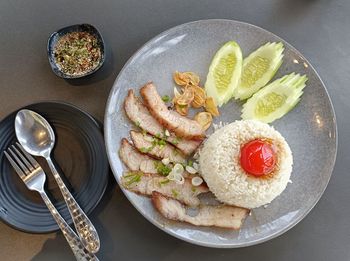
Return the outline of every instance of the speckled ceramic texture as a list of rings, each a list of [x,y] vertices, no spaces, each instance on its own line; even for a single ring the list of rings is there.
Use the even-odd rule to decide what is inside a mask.
[[[53,72],[58,76],[65,79],[75,79],[84,77],[90,75],[94,73],[100,69],[104,63],[105,59],[105,45],[102,36],[98,30],[93,26],[89,24],[78,24],[74,25],[68,26],[61,29],[56,32],[52,33],[48,40],[47,47],[47,52],[50,65]],[[99,46],[101,53],[101,57],[97,66],[93,69],[88,71],[83,74],[79,75],[73,75],[67,74],[62,71],[57,64],[55,60],[54,53],[54,48],[58,40],[63,36],[72,32],[86,32],[96,37],[98,46]]]
[[[129,88],[133,88],[138,93],[139,88],[148,81],[154,81],[161,95],[172,94],[173,87],[172,74],[175,70],[184,71],[193,71],[199,73],[203,84],[212,58],[222,44],[230,40],[234,40],[238,42],[245,56],[263,44],[269,41],[281,41],[285,44],[284,61],[274,78],[278,78],[288,73],[295,72],[307,75],[309,79],[300,103],[286,116],[272,124],[287,140],[293,152],[294,160],[293,171],[291,177],[292,183],[288,185],[285,191],[268,206],[252,210],[252,215],[247,218],[241,230],[235,231],[216,228],[195,227],[187,224],[169,221],[158,214],[153,207],[149,199],[123,190],[126,196],[139,212],[151,222],[166,232],[178,238],[195,244],[212,247],[229,248],[248,246],[263,242],[282,234],[302,220],[318,201],[323,193],[331,176],[335,160],[337,148],[337,140],[336,121],[333,108],[325,87],[320,78],[307,60],[292,46],[277,36],[261,28],[241,22],[226,20],[204,20],[181,25],[164,32],[148,42],[131,57],[118,76],[111,91],[105,114],[105,138],[110,164],[117,182],[125,168],[118,156],[121,137],[128,137],[132,125],[126,117],[123,108],[123,101]],[[242,103],[232,100],[220,110],[222,115],[214,121],[230,122],[239,119]]]

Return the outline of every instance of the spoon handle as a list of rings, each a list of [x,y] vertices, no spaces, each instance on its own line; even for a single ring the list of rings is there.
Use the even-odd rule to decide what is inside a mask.
[[[56,181],[59,187],[65,201],[67,205],[77,232],[85,248],[91,253],[95,253],[99,250],[100,246],[100,242],[99,237],[95,228],[92,223],[84,212],[80,207],[71,194],[65,185],[51,159],[52,158],[46,158],[46,159]]]

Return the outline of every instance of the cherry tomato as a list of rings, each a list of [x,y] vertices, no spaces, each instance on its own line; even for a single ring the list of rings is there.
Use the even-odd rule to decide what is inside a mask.
[[[276,164],[276,160],[277,156],[272,144],[268,141],[257,139],[249,142],[245,144],[241,148],[240,162],[242,167],[247,173],[258,177],[264,175],[271,173],[273,171]]]

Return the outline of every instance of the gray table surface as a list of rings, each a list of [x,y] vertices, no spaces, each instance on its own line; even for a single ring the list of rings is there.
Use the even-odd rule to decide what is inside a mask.
[[[99,119],[103,119],[105,104],[110,89],[117,74],[129,57],[145,42],[162,31],[179,24],[200,19],[221,18],[245,21],[262,27],[282,37],[303,53],[315,67],[326,84],[336,110],[339,132],[339,144],[337,160],[333,175],[328,187],[320,201],[309,215],[295,227],[280,237],[256,246],[240,249],[210,249],[192,245],[171,237],[146,221],[130,204],[112,180],[108,190],[100,204],[91,216],[100,234],[102,246],[99,256],[101,260],[275,260],[283,261],[308,260],[326,261],[330,260],[345,261],[350,260],[350,174],[350,140],[346,138],[350,131],[350,68],[350,1],[346,0],[331,1],[327,0],[206,1],[202,0],[163,1],[149,0],[51,1],[1,0],[0,8],[0,119],[21,106],[38,101],[47,100],[60,100],[70,102],[86,110]],[[51,71],[46,56],[46,41],[51,32],[64,26],[87,21],[99,28],[108,46],[108,57],[106,65],[97,76],[76,86],[56,77]],[[75,260],[61,233],[34,235],[19,232],[0,222],[0,260]]]

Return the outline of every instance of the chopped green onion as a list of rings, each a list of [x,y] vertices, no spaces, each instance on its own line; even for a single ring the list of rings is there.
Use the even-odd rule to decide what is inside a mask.
[[[163,146],[166,145],[166,141],[162,140],[159,140],[158,143],[159,146]]]
[[[177,145],[181,140],[182,139],[178,137],[177,136],[173,142],[174,145]]]
[[[140,150],[142,153],[147,153],[151,151],[154,147],[155,146],[152,146],[147,148],[145,147],[141,147]]]
[[[175,198],[177,198],[179,194],[175,189],[172,189],[172,193]]]
[[[170,101],[170,97],[168,95],[164,95],[163,97],[162,95],[162,100],[167,103],[168,102]]]
[[[158,182],[161,184],[159,185],[164,185],[170,182],[170,180],[169,179],[165,179],[165,180]]]
[[[133,173],[125,176],[123,177],[128,180],[125,184],[127,185],[125,186],[129,186],[133,184],[133,183],[137,183],[141,181],[141,179],[142,173],[138,172],[137,173]]]
[[[159,146],[162,147],[166,145],[166,141],[162,139],[160,139],[154,138],[152,142],[152,144],[155,148],[155,146]]]
[[[141,147],[140,150],[143,154],[144,153],[148,152],[148,149],[144,147]]]
[[[170,173],[172,169],[168,166],[164,165],[162,162],[158,161],[159,162],[155,162],[155,167],[158,173],[159,174],[165,176],[166,176]]]

